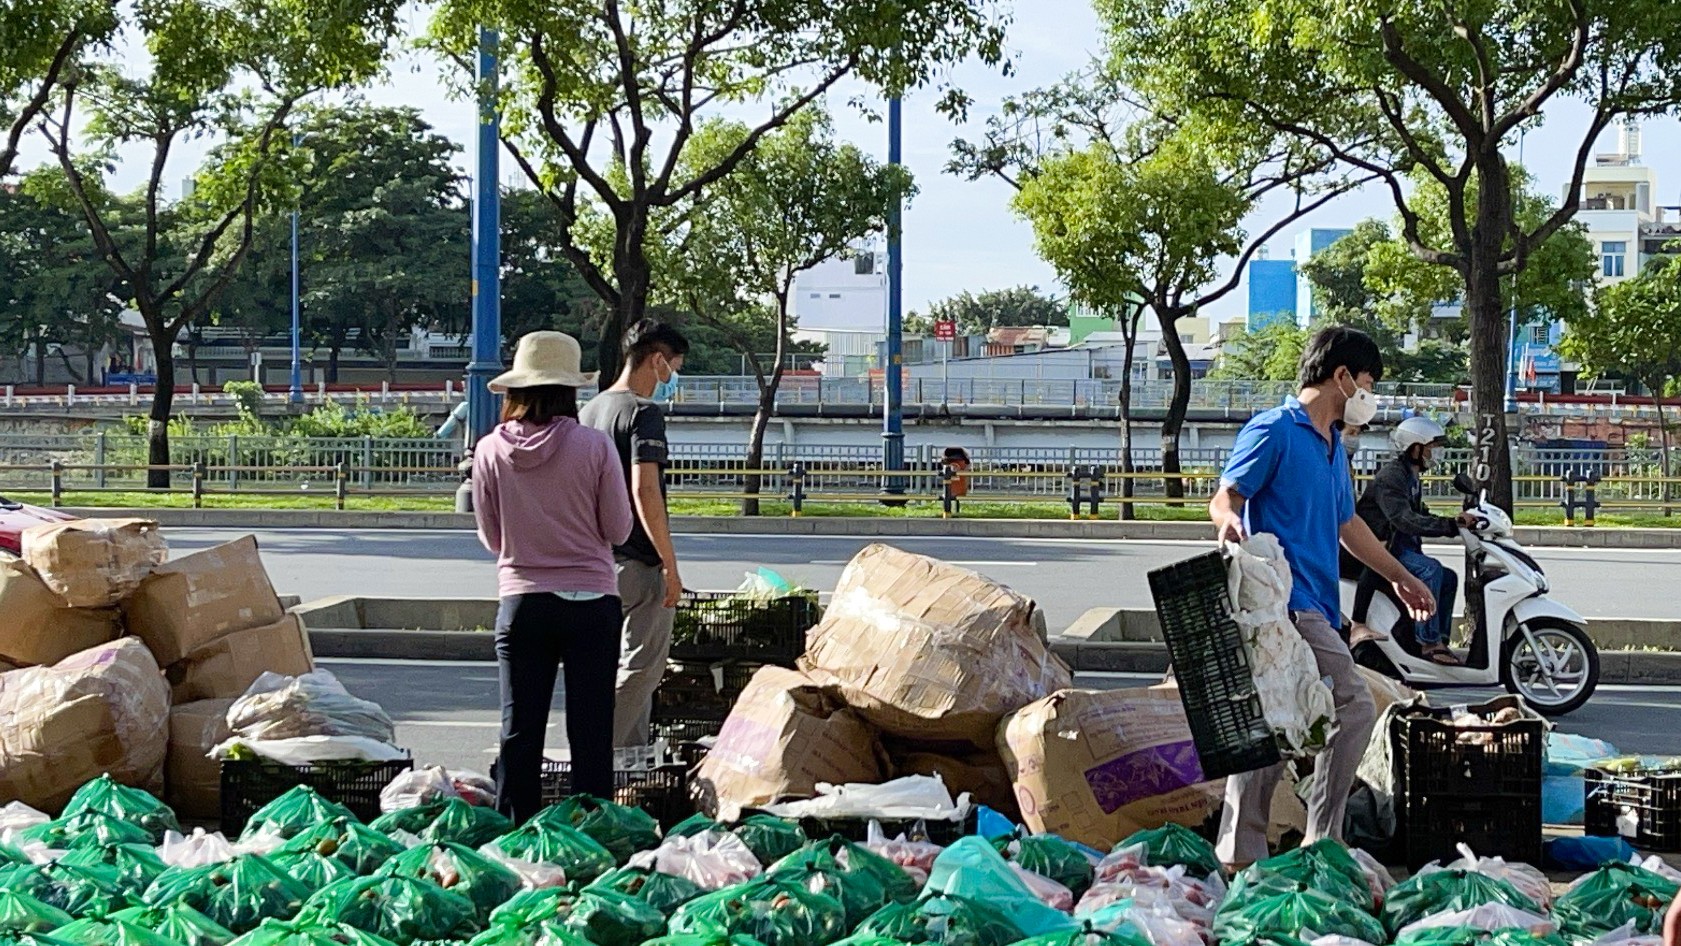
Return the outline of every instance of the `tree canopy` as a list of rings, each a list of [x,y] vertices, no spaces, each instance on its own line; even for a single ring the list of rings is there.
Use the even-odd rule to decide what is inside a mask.
[[[1069,318],[1066,304],[1053,296],[1042,292],[1037,286],[1023,285],[1000,290],[987,290],[977,294],[966,291],[930,304],[926,314],[914,313],[907,317],[907,331],[932,332],[932,323],[938,321],[954,321],[958,333],[968,335],[985,334],[994,328],[1025,326],[1068,326]]]

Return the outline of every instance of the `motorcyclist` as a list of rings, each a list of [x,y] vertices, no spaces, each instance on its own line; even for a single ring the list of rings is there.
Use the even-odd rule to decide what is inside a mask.
[[[1422,539],[1457,536],[1460,527],[1474,525],[1474,517],[1467,512],[1454,519],[1431,514],[1422,502],[1422,474],[1430,468],[1434,450],[1445,441],[1445,429],[1429,418],[1417,416],[1403,420],[1393,431],[1390,439],[1398,454],[1380,468],[1356,504],[1356,511],[1402,565],[1431,589],[1439,605],[1432,617],[1415,625],[1422,656],[1442,665],[1456,666],[1462,663],[1449,647],[1454,601],[1458,587],[1458,574],[1422,552]]]

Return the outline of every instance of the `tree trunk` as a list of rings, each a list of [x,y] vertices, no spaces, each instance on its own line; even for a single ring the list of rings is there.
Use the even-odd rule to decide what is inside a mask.
[[[622,370],[622,341],[626,330],[645,316],[651,283],[651,268],[641,251],[638,239],[636,252],[627,256],[623,250],[616,251],[619,257],[614,267],[620,294],[618,304],[610,308],[603,320],[601,335],[598,344],[598,362],[603,386],[610,385]]]
[[[776,397],[783,374],[788,334],[787,299],[785,291],[778,301],[778,337],[775,347],[773,367],[767,379],[755,356],[749,353],[759,385],[759,397],[749,441],[747,462],[749,469],[762,469],[765,430],[774,411]],[[744,493],[754,497],[760,492],[762,478],[755,473],[746,477]],[[761,512],[758,498],[748,498],[743,501],[743,515],[756,517]]]
[[[1124,365],[1119,396],[1119,408],[1121,423],[1120,463],[1123,476],[1121,486],[1121,503],[1119,517],[1122,521],[1134,518],[1134,507],[1130,500],[1136,492],[1132,474],[1137,470],[1133,455],[1133,439],[1131,427],[1132,364],[1139,325],[1142,314],[1142,307],[1136,307],[1122,319],[1123,343],[1126,347],[1127,357]]]
[[[1165,495],[1170,499],[1182,499],[1185,494],[1184,480],[1179,475],[1182,471],[1179,442],[1188,409],[1191,391],[1191,382],[1189,360],[1176,331],[1177,320],[1187,313],[1184,308],[1156,308],[1159,326],[1170,358],[1173,376],[1173,391],[1161,429],[1160,438]]]
[[[326,374],[326,381],[330,384],[336,384],[339,380],[339,365],[341,353],[344,346],[346,332],[341,322],[333,328],[329,336],[329,359]]]
[[[1512,356],[1508,319],[1500,288],[1499,262],[1511,224],[1513,212],[1509,173],[1498,151],[1478,165],[1477,215],[1472,227],[1470,247],[1466,248],[1466,302],[1470,333],[1470,369],[1474,417],[1472,448],[1473,477],[1487,490],[1490,501],[1510,514],[1514,507],[1512,458],[1505,409],[1506,382]]]
[[[1652,388],[1654,392],[1654,402],[1660,437],[1660,460],[1661,464],[1660,479],[1661,500],[1664,504],[1663,513],[1667,517],[1672,515],[1672,509],[1668,504],[1671,499],[1671,494],[1669,478],[1671,474],[1671,443],[1664,412],[1663,399],[1666,387],[1664,379],[1660,379],[1657,385]]]
[[[170,463],[169,424],[175,392],[175,367],[171,342],[160,337],[160,333],[153,333],[156,381],[149,415],[148,434],[148,465],[155,467],[166,467]],[[146,481],[149,489],[168,489],[170,485],[170,471],[166,469],[147,470]]]
[[[46,354],[46,338],[38,333],[35,338],[34,352],[35,368],[35,385],[44,385],[44,377]]]

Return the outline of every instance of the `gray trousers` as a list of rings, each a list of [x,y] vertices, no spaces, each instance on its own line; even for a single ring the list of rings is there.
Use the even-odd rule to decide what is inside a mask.
[[[1327,838],[1341,840],[1348,797],[1375,724],[1376,707],[1345,643],[1320,612],[1299,611],[1291,615],[1297,629],[1312,648],[1320,674],[1332,680],[1337,719],[1325,749],[1315,758],[1315,775],[1309,788],[1307,825],[1304,844]],[[1217,848],[1218,857],[1228,865],[1244,866],[1269,857],[1267,838],[1272,797],[1283,771],[1283,765],[1236,775],[1227,779],[1225,805]]]
[[[635,561],[620,561],[617,565],[619,593],[622,603],[623,620],[614,709],[614,747],[619,748],[643,746],[649,743],[651,700],[664,675],[672,639],[675,611],[664,606],[665,583],[659,567]]]

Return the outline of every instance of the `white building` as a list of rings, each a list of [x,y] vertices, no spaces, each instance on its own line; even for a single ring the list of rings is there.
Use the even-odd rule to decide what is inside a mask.
[[[795,340],[827,344],[829,356],[820,368],[827,376],[854,376],[866,373],[874,364],[877,344],[886,338],[887,283],[885,253],[873,246],[856,248],[847,258],[830,260],[796,277],[792,305],[796,323]]]

